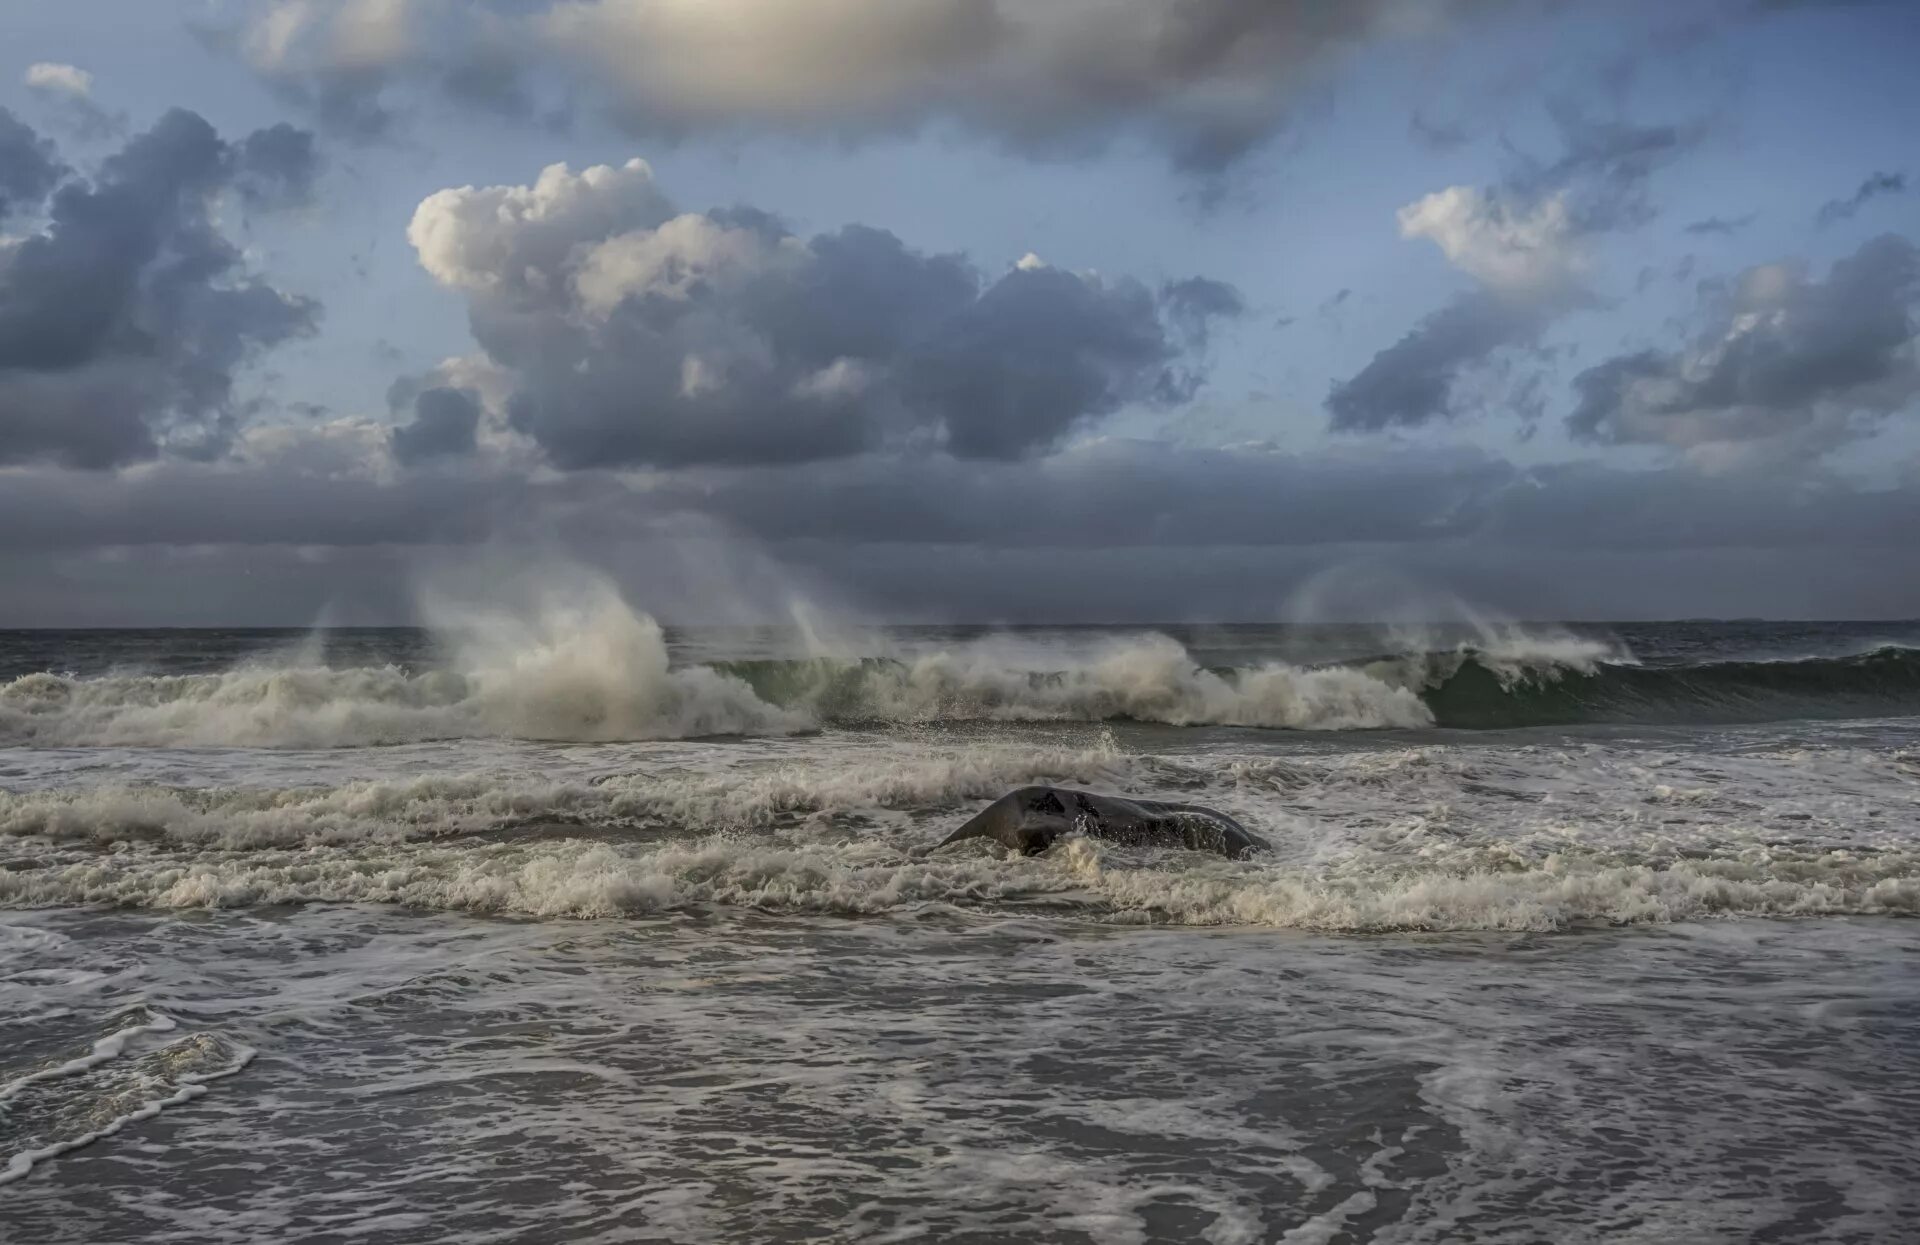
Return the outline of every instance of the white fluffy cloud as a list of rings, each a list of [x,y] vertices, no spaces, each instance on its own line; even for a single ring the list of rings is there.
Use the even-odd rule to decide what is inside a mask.
[[[38,62],[28,67],[23,78],[24,84],[31,89],[80,98],[90,97],[94,75],[73,65],[53,62]]]
[[[1398,211],[1399,230],[1404,238],[1425,238],[1435,243],[1455,266],[1496,292],[1517,296],[1534,296],[1560,289],[1576,279],[1583,265],[1577,247],[1578,239],[1564,193],[1552,193],[1531,202],[1508,202],[1468,186],[1456,186],[1428,195]]]
[[[466,295],[475,337],[509,383],[508,422],[562,467],[790,461],[840,457],[887,445],[935,446],[966,457],[1015,458],[1052,446],[1076,426],[1130,403],[1171,404],[1193,394],[1209,321],[1238,314],[1241,304],[1231,287],[1194,277],[1161,288],[1023,262],[990,283],[960,257],[919,254],[886,232],[857,225],[803,240],[753,208],[686,214],[668,204],[644,161],[617,166],[549,167],[531,185],[454,188],[431,195],[419,205],[408,232],[422,265],[437,281]],[[474,412],[444,394],[431,397],[433,426],[409,434],[409,447],[457,453],[474,445]]]
[[[620,166],[594,165],[576,175],[564,163],[547,166],[532,185],[451,188],[430,195],[417,208],[407,233],[423,267],[442,284],[469,290],[517,289],[545,293],[544,284],[572,265],[571,251],[585,239],[604,240],[630,231],[653,229],[674,215],[670,204],[656,186],[650,165],[636,157]]]

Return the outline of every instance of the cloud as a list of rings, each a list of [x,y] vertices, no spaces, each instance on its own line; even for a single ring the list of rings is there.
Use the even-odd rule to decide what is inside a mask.
[[[1698,142],[1705,132],[1704,124],[1647,124],[1593,118],[1569,104],[1548,105],[1562,143],[1562,154],[1550,163],[1522,158],[1522,169],[1508,181],[1509,194],[1532,197],[1564,192],[1573,229],[1585,235],[1622,230],[1643,224],[1654,215],[1646,196],[1650,179],[1659,168]]]
[[[1467,293],[1427,316],[1399,341],[1381,351],[1356,375],[1334,387],[1327,400],[1331,427],[1337,431],[1366,432],[1421,425],[1433,419],[1457,414],[1456,387],[1463,375],[1498,350],[1531,339],[1544,329],[1550,318],[1534,305],[1482,290]]]
[[[1907,179],[1904,173],[1875,172],[1865,179],[1852,195],[1846,198],[1829,201],[1820,208],[1816,218],[1817,224],[1825,227],[1853,217],[1871,200],[1880,196],[1904,193],[1907,187]]]
[[[53,144],[39,135],[4,108],[0,108],[0,221],[23,205],[30,208],[40,203],[63,175],[64,169]]]
[[[347,421],[245,430],[228,459],[207,463],[168,458],[109,474],[48,467],[0,468],[0,583],[36,583],[34,593],[0,593],[0,617],[12,622],[305,622],[332,598],[405,602],[410,567],[468,545],[560,551],[625,573],[642,603],[672,612],[672,586],[646,570],[699,534],[700,547],[754,547],[781,566],[806,568],[884,615],[972,619],[1266,617],[1308,576],[1331,567],[1398,566],[1528,616],[1799,614],[1843,607],[1856,614],[1907,617],[1920,607],[1920,559],[1906,535],[1920,525],[1920,486],[1864,488],[1832,478],[1718,476],[1684,464],[1639,471],[1578,462],[1526,467],[1472,451],[1290,454],[1263,447],[1207,450],[1155,442],[1101,440],[1013,464],[879,453],[820,464],[697,468],[660,476],[502,471],[477,458],[447,458],[431,473],[385,470],[385,429]],[[203,591],[178,593],[182,572]]]
[[[1424,318],[1400,340],[1380,351],[1360,372],[1333,387],[1326,402],[1333,430],[1363,432],[1414,426],[1460,413],[1460,380],[1498,351],[1536,339],[1558,314],[1582,298],[1578,282],[1585,263],[1563,190],[1529,202],[1516,203],[1459,185],[1428,196],[1401,209],[1398,218],[1402,237],[1431,239],[1455,266],[1475,279],[1479,285]]]
[[[1326,404],[1334,431],[1365,432],[1416,426],[1462,414],[1471,405],[1463,383],[1505,350],[1534,344],[1560,317],[1595,300],[1585,287],[1587,242],[1600,233],[1637,226],[1648,217],[1645,184],[1659,166],[1694,139],[1691,129],[1596,121],[1566,107],[1552,110],[1563,140],[1563,153],[1550,163],[1521,157],[1519,169],[1501,186],[1487,190],[1455,185],[1402,207],[1397,216],[1401,237],[1431,240],[1455,267],[1477,283],[1422,319],[1398,341],[1378,352],[1357,374],[1332,386]],[[1525,385],[1510,396],[1512,407],[1530,420],[1542,406],[1537,390]]]
[[[30,89],[83,98],[90,97],[93,81],[92,74],[73,65],[49,62],[39,62],[29,66],[22,78],[24,83]]]
[[[0,463],[48,459],[95,469],[152,456],[164,446],[188,454],[217,453],[231,429],[233,373],[262,351],[312,329],[319,308],[309,300],[282,293],[248,270],[239,249],[220,231],[214,212],[219,198],[257,170],[249,139],[229,145],[197,114],[175,109],[104,161],[92,177],[67,181],[44,200],[44,224],[35,232],[0,243]],[[26,166],[0,160],[3,169],[28,169],[38,171],[23,201],[38,208],[49,188],[51,152],[36,139],[23,145],[11,117],[0,117],[0,140],[14,125],[16,149],[38,153]]]
[[[1581,264],[1565,194],[1556,192],[1530,202],[1512,203],[1465,186],[1454,186],[1401,208],[1397,217],[1402,238],[1426,238],[1437,245],[1452,264],[1489,288],[1510,296],[1525,297],[1567,285],[1575,279]]]
[[[770,545],[971,547],[990,550],[1110,550],[1396,546],[1411,552],[1463,541],[1501,548],[1641,554],[1668,549],[1772,549],[1900,543],[1920,513],[1920,483],[1868,489],[1829,476],[1731,476],[1684,465],[1628,470],[1580,460],[1527,467],[1476,450],[1288,453],[1265,445],[1206,449],[1153,441],[1103,439],[1011,464],[882,452],[823,463],[709,467],[639,477],[599,470],[556,476],[448,457],[443,470],[426,474],[385,471],[380,427],[356,420],[249,428],[219,463],[166,459],[108,474],[50,467],[0,468],[0,550],[218,544],[324,546],[452,544],[549,538],[581,550],[616,541],[669,538],[696,515],[711,530]]]
[[[1162,284],[1160,297],[1169,317],[1191,343],[1200,348],[1205,348],[1213,321],[1217,319],[1238,319],[1246,314],[1247,306],[1241,293],[1231,284],[1198,276]]]
[[[1751,213],[1737,218],[1710,217],[1690,223],[1683,227],[1683,232],[1689,235],[1700,236],[1716,235],[1723,236],[1731,236],[1746,229],[1757,219],[1757,214]]]
[[[1238,293],[1217,281],[1177,280],[1157,292],[1131,279],[1067,272],[1032,258],[989,281],[959,256],[917,253],[886,231],[855,225],[804,240],[753,208],[682,214],[668,202],[642,160],[620,166],[548,167],[532,185],[449,188],[422,201],[408,230],[421,264],[436,280],[466,296],[473,335],[510,382],[509,421],[561,467],[793,461],[844,456],[887,445],[915,444],[969,457],[1013,459],[1054,445],[1075,428],[1130,403],[1169,405],[1188,399],[1202,381],[1197,356],[1212,320],[1240,312]]]
[[[1649,350],[1609,359],[1576,377],[1579,402],[1568,423],[1575,435],[1598,442],[1659,444],[1718,458],[1765,449],[1801,455],[1859,434],[1858,420],[1884,416],[1910,405],[1920,391],[1914,308],[1920,297],[1920,252],[1906,239],[1884,234],[1834,264],[1824,281],[1810,278],[1803,265],[1783,263],[1750,268],[1728,289],[1711,293],[1705,329],[1686,350]]]
[[[91,73],[72,65],[52,62],[40,62],[30,65],[23,76],[23,84],[51,106],[51,114],[61,126],[83,139],[94,140],[122,135],[127,128],[124,114],[107,112],[95,101],[93,95],[94,78]]]
[[[523,114],[540,110],[539,99],[584,89],[627,133],[659,141],[712,131],[868,135],[950,123],[1028,153],[1076,152],[1127,135],[1151,143],[1184,169],[1215,174],[1279,131],[1299,90],[1323,80],[1346,52],[1370,42],[1431,38],[1473,14],[1501,6],[1494,0],[1452,0],[1416,7],[1399,0],[1183,0],[1083,0],[1058,5],[1002,0],[707,0],[700,4],[646,0],[494,0],[486,4],[352,0],[337,5],[285,0],[259,7],[243,28],[208,34],[239,53],[271,84],[341,132],[377,136],[419,95],[440,95],[467,105]]]
[[[392,449],[395,459],[404,465],[414,465],[434,459],[469,455],[476,449],[481,410],[477,394],[470,390],[436,387],[422,390],[413,400],[414,416],[410,423],[395,428],[392,433]]]
[[[283,122],[252,132],[235,145],[231,153],[233,185],[254,207],[287,207],[305,203],[311,198],[321,165],[313,134]]]

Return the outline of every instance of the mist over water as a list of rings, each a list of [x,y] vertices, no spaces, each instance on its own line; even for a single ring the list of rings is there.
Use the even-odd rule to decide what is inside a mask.
[[[426,599],[434,625],[419,632],[310,633],[269,645],[244,633],[191,669],[163,669],[175,656],[168,633],[123,639],[109,662],[94,654],[92,670],[30,669],[43,640],[0,641],[0,742],[49,746],[183,746],[350,747],[466,737],[583,742],[782,735],[834,727],[976,722],[1144,723],[1321,731],[1574,724],[1585,722],[1708,723],[1920,711],[1920,655],[1903,625],[1729,628],[1715,646],[1692,642],[1686,626],[1643,629],[1653,651],[1644,655],[1615,632],[1538,624],[1184,629],[1035,628],[941,635],[953,629],[797,628],[689,635],[677,653],[662,628],[606,583],[585,579],[513,610]]]

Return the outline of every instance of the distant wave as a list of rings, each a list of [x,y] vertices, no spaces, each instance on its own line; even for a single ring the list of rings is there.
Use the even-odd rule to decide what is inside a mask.
[[[1072,656],[990,640],[918,656],[743,660],[673,668],[658,626],[610,601],[584,613],[547,619],[467,647],[451,669],[412,671],[393,666],[331,669],[312,664],[252,665],[214,674],[71,677],[42,672],[0,684],[0,744],[55,746],[345,747],[473,737],[595,741],[790,734],[828,727],[980,721],[1133,722],[1324,731],[1432,727],[1479,729],[1582,723],[1713,723],[1920,713],[1920,651],[1890,646],[1852,656],[1648,667],[1596,641],[1563,636],[1513,636],[1480,648],[1396,654],[1323,666],[1274,662],[1236,668],[1204,668],[1176,641],[1152,634],[1118,638]]]
[[[594,741],[784,734],[810,729],[814,721],[803,711],[766,703],[742,682],[701,666],[672,670],[662,632],[654,621],[607,595],[533,619],[479,619],[459,647],[460,662],[455,669],[415,672],[392,666],[332,669],[312,664],[251,664],[220,673],[181,675],[116,675],[82,679],[41,672],[0,685],[0,743],[54,746],[193,746],[338,747],[475,737]]]

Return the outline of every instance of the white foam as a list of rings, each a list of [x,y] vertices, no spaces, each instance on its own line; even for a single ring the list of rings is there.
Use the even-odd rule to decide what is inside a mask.
[[[150,1013],[146,1022],[125,1026],[94,1042],[88,1053],[26,1075],[0,1086],[0,1105],[10,1101],[29,1085],[76,1075],[119,1057],[130,1042],[141,1035],[170,1032],[177,1028],[177,1023],[168,1017]]]
[[[847,842],[803,842],[758,836],[645,845],[585,841],[470,845],[402,844],[345,851],[272,850],[179,859],[133,850],[0,876],[0,902],[12,906],[99,904],[161,908],[227,907],[306,902],[366,902],[527,916],[597,918],[713,906],[795,913],[877,914],[937,904],[992,908],[1040,902],[1094,921],[1265,926],[1337,931],[1426,930],[1554,930],[1587,923],[1656,923],[1735,915],[1920,914],[1920,858],[1907,854],[1744,852],[1708,860],[1562,854],[1529,863],[1507,846],[1476,845],[1444,853],[1355,852],[1329,864],[1234,863],[1183,852],[1140,858],[1088,840],[1072,840],[1040,858],[1010,859],[961,848],[923,856],[888,834]]]
[[[992,640],[863,670],[855,703],[840,711],[886,721],[973,719],[1012,721],[1103,721],[1121,719],[1185,726],[1210,725],[1331,730],[1431,725],[1433,718],[1414,690],[1395,686],[1351,668],[1305,668],[1274,663],[1223,674],[1200,667],[1180,644],[1161,635],[1110,640],[1075,658]]]
[[[1093,748],[986,746],[935,751],[906,747],[846,748],[835,754],[700,773],[633,773],[604,779],[506,780],[489,773],[353,782],[330,788],[171,788],[144,786],[99,786],[0,794],[0,835],[115,844],[150,842],[231,850],[293,845],[345,845],[475,833],[508,824],[576,820],[618,825],[659,824],[689,835],[766,826],[816,813],[862,814],[904,809],[953,807],[962,801],[995,798],[1010,787],[1043,780],[1107,785],[1127,781],[1130,765],[1110,740]]]
[[[1611,743],[1525,748],[1452,745],[1174,758],[1122,755],[1111,739],[1093,748],[933,747],[912,740],[840,737],[735,747],[660,745],[644,768],[607,776],[598,748],[573,772],[548,749],[535,759],[554,776],[474,774],[370,780],[309,789],[86,787],[0,795],[0,834],[22,867],[0,871],[0,906],[226,907],[291,902],[367,902],[544,916],[605,916],[715,906],[801,913],[881,913],[937,904],[977,907],[1040,905],[1095,921],[1353,930],[1549,930],[1587,923],[1668,922],[1737,915],[1915,912],[1920,849],[1910,760],[1896,750],[1844,746],[1708,752]],[[1273,851],[1243,863],[1198,853],[1130,851],[1078,840],[1035,859],[1000,860],[979,844],[929,849],[986,801],[1027,782],[1051,782],[1219,806],[1267,840]]]
[[[603,588],[558,601],[527,618],[478,620],[456,642],[459,659],[454,669],[411,673],[392,666],[333,670],[309,664],[247,666],[218,674],[74,678],[42,673],[0,685],[0,742],[69,746],[128,745],[310,747],[352,746],[459,737],[504,737],[552,740],[642,740],[732,734],[782,734],[810,727],[807,715],[766,704],[745,683],[702,667],[673,670],[659,626]]]
[[[203,1038],[187,1040],[198,1050],[230,1055],[226,1065],[203,1071],[173,1071],[170,1075],[173,1092],[148,1100],[85,1131],[50,1141],[46,1144],[14,1153],[0,1169],[0,1187],[23,1178],[38,1164],[120,1132],[127,1125],[150,1119],[170,1108],[184,1104],[208,1092],[208,1083],[239,1073],[258,1053],[250,1047],[232,1046]],[[120,1055],[130,1039],[143,1033],[168,1032],[177,1026],[169,1018],[154,1016],[155,1024],[124,1029],[94,1044],[94,1053],[99,1054],[103,1043],[119,1042],[103,1057],[83,1056],[43,1075],[36,1074],[18,1081],[8,1088],[15,1091],[30,1082],[77,1074]],[[8,1096],[0,1093],[0,1102]]]

